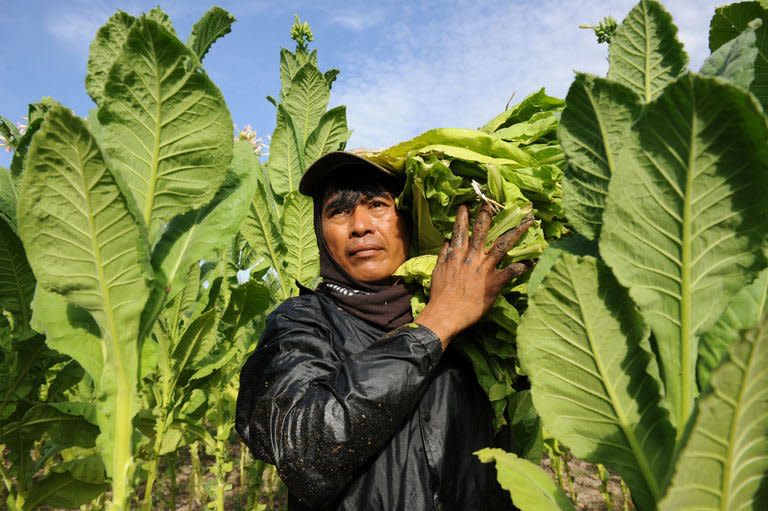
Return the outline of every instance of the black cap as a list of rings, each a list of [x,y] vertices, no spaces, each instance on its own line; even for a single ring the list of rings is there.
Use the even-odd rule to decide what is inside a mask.
[[[303,194],[311,197],[322,193],[327,176],[345,167],[366,167],[367,170],[380,172],[390,179],[394,178],[398,180],[404,177],[370,160],[359,154],[343,151],[336,151],[324,155],[317,159],[307,170],[302,177],[299,184],[299,191]]]

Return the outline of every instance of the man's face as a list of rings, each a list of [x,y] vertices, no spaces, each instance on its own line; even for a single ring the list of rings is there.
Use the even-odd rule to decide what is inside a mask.
[[[389,192],[379,196],[366,196],[362,194],[352,207],[345,207],[339,200],[340,193],[332,189],[325,192],[322,204],[321,219],[322,233],[331,256],[346,272],[351,278],[364,283],[372,283],[387,278],[406,260],[408,251],[408,231],[405,218],[395,208],[395,200]]]

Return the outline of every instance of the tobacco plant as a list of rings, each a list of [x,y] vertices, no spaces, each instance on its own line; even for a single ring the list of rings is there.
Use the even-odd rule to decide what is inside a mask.
[[[579,234],[545,253],[534,277],[535,288],[517,334],[522,369],[531,377],[533,401],[546,430],[581,458],[603,464],[626,480],[637,509],[746,509],[768,499],[768,407],[765,365],[768,351],[766,327],[766,260],[768,168],[764,65],[768,39],[761,23],[768,15],[756,1],[718,8],[709,33],[712,54],[698,73],[687,71],[687,58],[669,14],[654,0],[642,0],[620,25],[610,43],[608,78],[578,74],[568,94],[558,135],[569,165],[564,184],[566,214]],[[570,504],[538,495],[537,504],[518,502],[522,509],[570,509]],[[485,452],[485,460],[495,459],[501,474],[518,471],[504,453]]]
[[[232,123],[222,96],[199,64],[211,44],[230,29],[222,10],[213,9],[194,27],[188,46],[179,41],[167,17],[158,8],[136,18],[118,11],[97,34],[91,49],[86,88],[98,106],[86,122],[59,104],[50,105],[40,125],[33,130],[28,152],[16,171],[20,176],[18,208],[18,231],[37,282],[33,307],[32,327],[46,334],[48,345],[76,360],[88,374],[97,400],[87,408],[100,429],[96,443],[111,481],[111,509],[127,509],[131,495],[136,434],[133,422],[140,406],[138,389],[142,349],[162,307],[181,291],[184,276],[192,263],[206,257],[217,244],[226,243],[227,229],[221,229],[219,237],[200,242],[199,234],[220,203],[216,197],[225,193],[232,154]],[[234,189],[244,185],[235,179]],[[228,230],[233,236],[237,223]]]

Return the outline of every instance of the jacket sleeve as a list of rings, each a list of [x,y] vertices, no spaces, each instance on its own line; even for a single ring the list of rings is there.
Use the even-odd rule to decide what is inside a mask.
[[[330,333],[317,323],[315,315],[282,306],[270,316],[259,346],[242,368],[237,406],[236,428],[255,456],[276,465],[279,474],[293,494],[311,506],[326,505],[336,497],[351,480],[361,466],[386,443],[415,408],[442,353],[440,340],[426,327],[410,324],[392,331],[366,349],[342,360],[330,345]]]

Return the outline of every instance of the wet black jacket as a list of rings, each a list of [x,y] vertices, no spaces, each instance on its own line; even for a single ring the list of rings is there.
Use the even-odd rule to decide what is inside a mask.
[[[288,300],[272,312],[258,348],[242,368],[235,426],[255,457],[274,464],[289,490],[289,510],[313,509],[363,510],[463,510],[512,509],[509,496],[499,488],[492,465],[482,465],[472,453],[492,444],[491,409],[466,360],[450,348],[443,354],[439,339],[427,328],[413,324],[386,332],[341,310],[331,298],[312,293]]]

